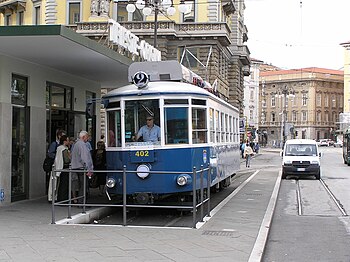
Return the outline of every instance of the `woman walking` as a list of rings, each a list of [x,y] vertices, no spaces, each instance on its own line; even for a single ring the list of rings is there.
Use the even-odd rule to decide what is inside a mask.
[[[252,155],[254,154],[252,149],[249,144],[250,143],[246,143],[244,150],[244,156],[246,160],[246,167],[250,167],[250,163]]]

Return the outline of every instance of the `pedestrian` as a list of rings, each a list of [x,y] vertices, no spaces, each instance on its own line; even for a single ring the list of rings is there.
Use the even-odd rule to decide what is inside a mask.
[[[69,137],[69,142],[70,140],[69,145],[69,147],[68,145],[70,152],[72,152],[74,145],[75,141],[76,141],[74,137]]]
[[[242,142],[240,147],[241,153],[241,157],[244,158],[244,155],[245,143]]]
[[[260,147],[258,141],[255,146],[255,151],[258,155]]]
[[[94,168],[94,170],[106,170],[107,166],[106,165],[106,152],[105,145],[104,141],[100,141],[98,142],[97,143],[97,149],[93,150],[92,156]],[[106,182],[106,173],[104,172],[97,172],[92,179],[94,181],[93,186],[94,187],[98,187],[99,189],[99,195],[101,196],[103,195]]]
[[[50,165],[52,166],[54,163],[55,158],[57,149],[60,144],[60,139],[63,134],[64,136],[66,132],[65,131],[61,129],[58,129],[57,128],[55,141],[53,141],[50,145],[48,149],[47,156],[49,160],[50,158]],[[48,190],[50,181],[50,174],[51,172],[46,172],[46,189],[48,194]],[[51,171],[51,169],[49,170]]]
[[[69,138],[65,135],[60,136],[60,144],[57,149],[54,164],[56,170],[68,169],[70,163],[69,142]],[[69,172],[53,172],[51,174],[56,177],[55,200],[60,201],[67,200],[69,196],[68,190],[69,184]],[[52,183],[50,183],[48,193],[48,200],[52,202]],[[50,182],[54,178],[51,176]]]
[[[71,168],[74,170],[82,170],[72,173],[72,190],[77,191],[79,197],[83,196],[84,190],[84,175],[87,170],[86,175],[90,178],[93,173],[93,163],[91,155],[89,150],[86,144],[89,138],[88,132],[82,130],[79,134],[79,138],[75,144],[73,150],[71,154]],[[83,202],[79,198],[79,203]],[[86,187],[88,184],[86,182]]]
[[[248,142],[247,142],[245,146],[244,152],[244,156],[246,160],[246,167],[250,167],[250,165],[251,157],[252,157],[254,153]]]

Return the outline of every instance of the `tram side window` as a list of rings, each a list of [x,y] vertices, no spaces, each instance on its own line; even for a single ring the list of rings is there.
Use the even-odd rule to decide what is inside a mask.
[[[220,118],[221,126],[221,141],[224,142],[225,142],[225,131],[224,127],[225,128],[224,113],[221,113],[221,120]]]
[[[193,108],[192,111],[192,140],[193,144],[202,143],[207,143],[207,134],[206,115],[206,109],[204,108]]]
[[[229,130],[230,142],[234,142],[233,127],[233,120],[232,116],[229,116]]]
[[[121,123],[120,110],[116,110],[118,111],[107,111],[107,123],[108,127],[107,142],[107,146],[110,147],[116,147],[116,146],[120,147],[121,145]]]
[[[216,135],[216,141],[217,143],[221,141],[220,136],[221,132],[220,134],[220,124],[219,111],[215,111],[215,119]]]
[[[228,116],[229,115],[225,114],[225,126],[226,138],[226,142],[229,142],[230,140],[229,131],[229,127]]]
[[[165,143],[168,144],[187,144],[189,143],[188,134],[188,108],[183,108],[185,107],[179,108],[172,107],[170,108],[165,108],[165,127],[166,125],[165,134]]]
[[[211,108],[209,110],[209,116],[210,120],[209,118],[210,134],[210,142],[216,143],[215,142],[215,129],[214,114],[214,110],[215,109]]]

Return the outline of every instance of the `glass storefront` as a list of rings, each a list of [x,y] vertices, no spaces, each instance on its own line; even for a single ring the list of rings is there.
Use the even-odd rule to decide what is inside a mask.
[[[46,142],[48,147],[52,141],[56,140],[56,134],[57,130],[65,130],[67,135],[77,140],[80,130],[87,130],[92,138],[91,145],[94,146],[95,142],[96,126],[96,105],[94,102],[93,105],[92,116],[87,117],[85,112],[80,112],[74,111],[73,104],[73,88],[55,83],[48,82],[46,89],[46,103],[47,117],[46,121],[47,133]],[[86,101],[94,101],[96,97],[96,94],[88,91],[87,90],[85,96]]]
[[[29,131],[27,117],[27,90],[28,80],[24,77],[16,75],[12,75],[11,97],[12,109],[12,145],[11,168],[11,202],[28,198],[28,172],[29,168],[28,161],[28,145]]]

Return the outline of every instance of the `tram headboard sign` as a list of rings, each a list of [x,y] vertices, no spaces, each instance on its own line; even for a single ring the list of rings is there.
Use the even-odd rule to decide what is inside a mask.
[[[132,63],[129,67],[128,73],[128,77],[136,86],[136,82],[139,82],[146,79],[141,78],[141,75],[137,75],[141,73],[141,72],[147,75],[148,81],[152,82],[159,81],[175,81],[184,82],[195,85],[208,90],[213,90],[210,84],[198,75],[192,71],[182,65],[178,61],[172,60],[166,60],[168,61],[148,62],[136,62]]]
[[[135,73],[132,79],[133,83],[140,89],[147,87],[147,86],[149,82],[149,78],[148,74],[142,71]]]

